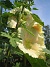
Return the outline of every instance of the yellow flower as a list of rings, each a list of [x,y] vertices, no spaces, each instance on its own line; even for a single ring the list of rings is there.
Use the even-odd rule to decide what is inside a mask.
[[[24,17],[26,22],[25,24],[28,30],[29,29],[34,35],[35,36],[32,35],[23,28],[22,28],[18,31],[20,31],[20,36],[22,39],[22,43],[18,43],[18,46],[20,49],[21,50],[25,53],[27,53],[34,58],[40,58],[45,59],[45,52],[43,52],[43,49],[46,48],[44,41],[44,34],[43,36],[44,31],[42,29],[43,26],[36,22],[34,20],[30,13],[29,13]]]
[[[25,53],[27,53],[34,58],[40,58],[45,59],[45,52],[43,52],[43,48],[46,48],[44,44],[44,35],[40,33],[40,34],[37,32],[35,30],[33,34],[36,36],[33,36],[23,29],[21,31],[22,44],[20,43],[18,43],[18,46],[20,49],[21,50]]]
[[[23,45],[25,44],[18,43],[18,46],[20,49],[21,50],[26,54],[27,53],[34,58],[38,58],[45,59],[45,52],[42,51],[42,47],[38,44],[37,43],[33,44],[31,44],[31,48],[27,48]],[[44,47],[45,49],[45,46]]]

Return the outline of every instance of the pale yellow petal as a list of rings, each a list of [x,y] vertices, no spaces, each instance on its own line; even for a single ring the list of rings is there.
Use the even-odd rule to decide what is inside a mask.
[[[38,54],[37,56],[36,53],[34,50],[30,49],[26,49],[23,44],[19,43],[18,42],[18,46],[20,49],[21,50],[25,53],[27,53],[31,56],[35,58],[38,58]]]

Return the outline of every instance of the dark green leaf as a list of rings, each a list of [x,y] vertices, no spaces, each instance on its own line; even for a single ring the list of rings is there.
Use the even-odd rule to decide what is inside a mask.
[[[13,4],[9,1],[11,0],[5,0],[7,1],[2,1],[0,2],[0,6],[1,6],[6,9],[8,9],[13,8]]]
[[[14,3],[15,7],[19,7],[23,5],[23,2],[19,2],[21,1],[17,2]]]
[[[5,12],[2,14],[2,18],[3,17],[7,16],[5,17],[9,16],[7,17],[11,16],[14,16],[14,14],[9,12]]]
[[[2,24],[4,27],[8,27],[7,26],[8,17],[13,16],[15,15],[9,12],[4,12],[2,15]]]
[[[37,8],[33,8],[33,10],[39,10]]]
[[[32,14],[33,19],[37,22],[43,26],[44,26],[44,22],[42,22],[40,18],[39,19],[38,15],[34,14]]]
[[[27,54],[25,54],[25,56],[28,60],[30,63],[32,67],[47,67],[46,65],[46,61],[45,63],[44,60],[36,58],[34,58],[30,56]]]
[[[4,58],[3,49],[0,48],[0,60],[2,60]]]
[[[2,51],[0,54],[0,60],[3,60],[4,56],[5,57]]]
[[[2,14],[2,22],[3,26],[6,26],[7,24],[8,19],[8,15],[6,11],[5,13]]]

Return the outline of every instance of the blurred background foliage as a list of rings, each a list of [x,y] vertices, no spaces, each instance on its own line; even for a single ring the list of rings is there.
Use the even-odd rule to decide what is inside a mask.
[[[36,59],[31,57],[27,54],[23,54],[22,50],[21,52],[17,45],[16,43],[17,42],[15,41],[20,42],[21,38],[18,37],[18,32],[17,31],[18,27],[17,25],[15,29],[13,28],[11,28],[7,27],[7,25],[8,17],[14,15],[8,12],[8,11],[14,8],[22,6],[23,7],[22,10],[23,12],[24,7],[30,10],[30,11],[33,10],[38,10],[38,8],[34,7],[31,8],[31,6],[35,5],[34,2],[34,0],[14,0],[12,4],[11,0],[0,0],[0,67],[46,67],[50,65],[50,62],[49,64],[50,60],[48,63],[44,62],[45,61],[41,59],[37,59],[36,57]],[[47,48],[48,49],[50,49],[49,44],[50,43],[48,39],[48,36],[50,38],[48,34],[47,35],[48,27],[46,26],[44,26],[45,30],[44,28],[45,34],[44,33],[45,37],[46,40],[45,41]],[[41,25],[45,25],[44,24],[40,19],[38,16],[39,15],[33,14],[32,16],[34,17],[35,21],[41,24]],[[50,57],[48,54],[47,56],[50,58]],[[20,13],[16,14],[16,15],[20,15],[18,14]]]

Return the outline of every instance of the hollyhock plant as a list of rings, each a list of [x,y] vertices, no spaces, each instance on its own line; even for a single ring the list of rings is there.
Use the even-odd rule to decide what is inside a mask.
[[[22,17],[20,18],[21,24],[24,23],[27,29],[30,30],[32,32],[32,34],[34,34],[34,36],[32,35],[26,30],[23,27],[18,28],[18,34],[20,34],[20,36],[18,36],[22,38],[22,43],[17,42],[19,49],[22,50],[25,54],[28,53],[29,55],[32,56],[33,58],[41,58],[41,59],[45,59],[45,52],[43,52],[43,49],[46,48],[45,43],[44,43],[44,35],[43,35],[44,31],[42,30],[42,28],[44,26],[40,25],[39,23],[34,20],[34,18],[32,17],[32,13],[28,9],[24,8],[23,12]],[[10,27],[15,28],[17,23],[16,18],[14,17],[11,18],[11,21],[9,22],[10,23],[10,25],[13,25]],[[16,8],[10,11],[11,13],[15,14],[15,12],[17,12],[17,8]],[[21,8],[18,8],[18,11],[21,11]],[[26,15],[24,13],[26,13]],[[23,22],[21,20],[23,20]],[[11,22],[13,22],[11,23]],[[8,20],[9,21],[9,20]],[[25,22],[25,23],[24,22]],[[12,24],[13,23],[13,24]]]

